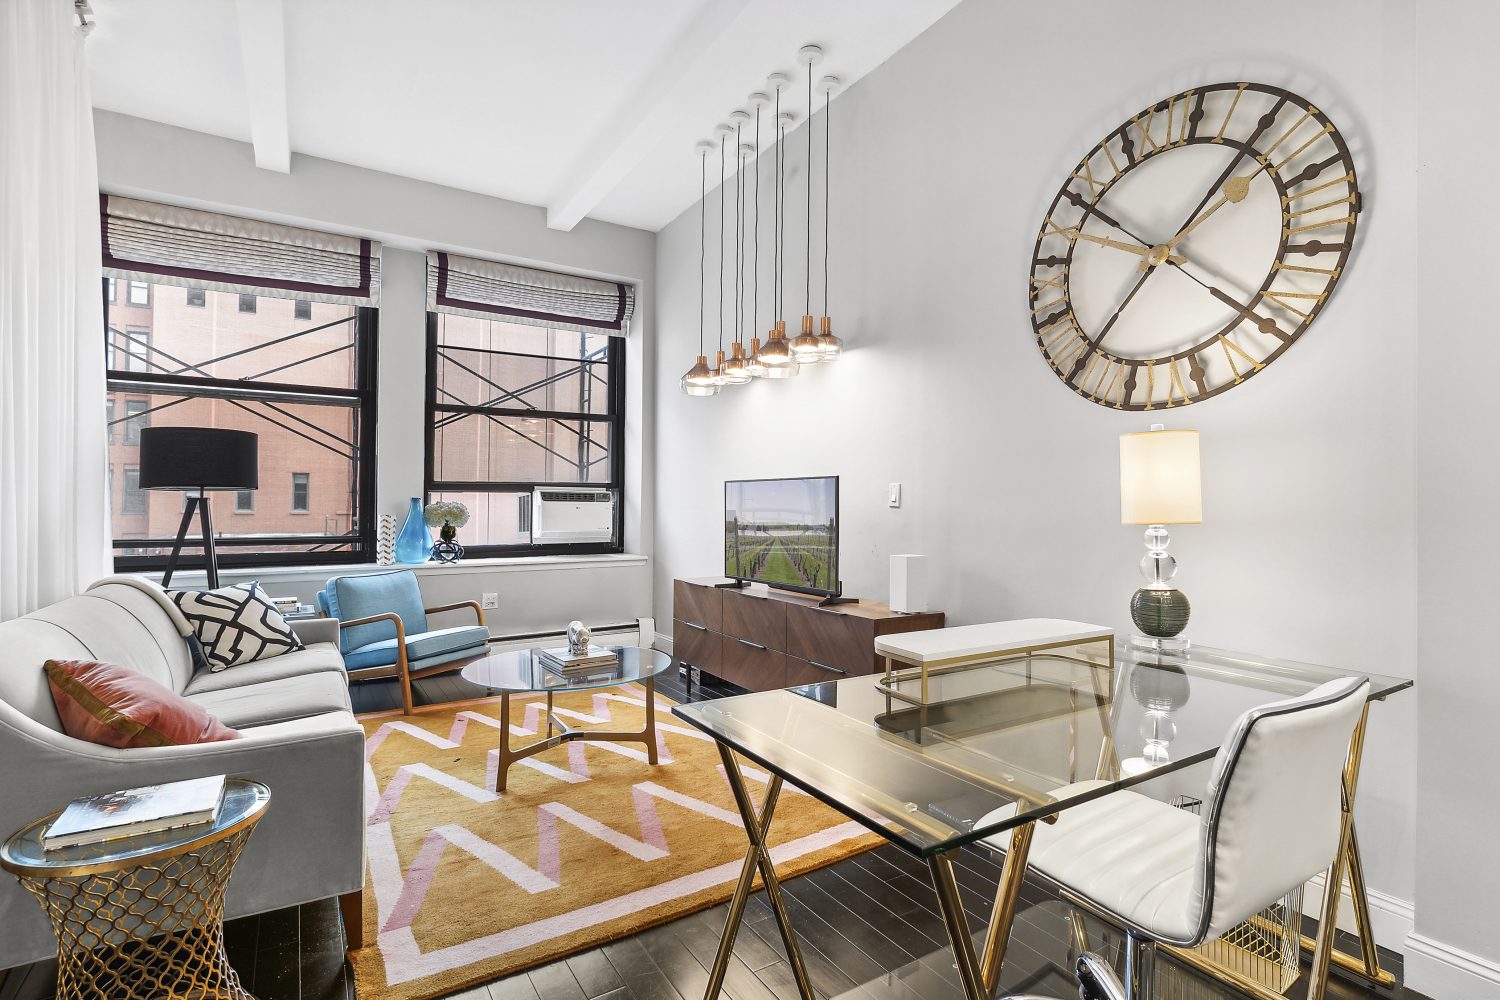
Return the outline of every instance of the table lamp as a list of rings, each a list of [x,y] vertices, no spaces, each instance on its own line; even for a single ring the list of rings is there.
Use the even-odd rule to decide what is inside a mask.
[[[258,437],[255,433],[230,429],[195,427],[157,427],[141,429],[139,485],[141,489],[184,492],[188,495],[178,533],[162,581],[163,588],[169,585],[194,514],[199,513],[207,571],[208,590],[218,589],[219,583],[208,492],[254,490],[258,489]]]
[[[1170,538],[1164,525],[1174,523],[1201,523],[1202,515],[1198,431],[1167,431],[1162,424],[1153,424],[1149,432],[1120,436],[1120,463],[1122,524],[1147,524],[1144,538],[1147,551],[1139,566],[1149,583],[1134,593],[1130,604],[1132,619],[1142,634],[1130,638],[1133,645],[1160,650],[1188,649],[1190,640],[1180,635],[1189,620],[1190,605],[1185,595],[1168,583],[1178,571],[1175,558],[1166,552]]]

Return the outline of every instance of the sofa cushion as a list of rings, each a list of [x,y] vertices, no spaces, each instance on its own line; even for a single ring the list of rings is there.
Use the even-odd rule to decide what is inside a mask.
[[[216,715],[226,724],[242,729],[315,716],[332,712],[352,712],[347,683],[342,673],[324,670],[261,683],[231,687],[188,695],[189,699]]]
[[[325,589],[329,616],[346,622],[392,612],[401,618],[403,629],[407,635],[426,633],[428,628],[417,577],[410,569],[385,573],[338,577],[329,580]],[[394,640],[397,634],[394,622],[384,621],[343,629],[341,650],[344,654],[379,641]]]
[[[463,626],[406,636],[406,652],[409,665],[415,661],[487,643],[491,635],[486,626]],[[396,639],[392,638],[360,647],[345,655],[345,666],[350,670],[397,663]]]
[[[216,672],[202,671],[190,681],[184,693],[190,696],[229,688],[284,680],[310,673],[324,672],[343,673],[343,660],[332,643],[314,643],[301,650],[241,665],[233,669]]]
[[[32,612],[25,618],[50,622],[72,635],[89,650],[82,658],[61,647],[26,665],[25,669],[39,673],[46,658],[80,658],[113,663],[149,677],[170,690],[180,694],[191,674],[191,661],[185,644],[169,620],[145,594],[122,585],[100,588]]]
[[[119,665],[94,661],[48,659],[43,667],[66,734],[89,742],[119,748],[185,745],[236,739],[242,734],[222,724],[211,712],[145,676]]]
[[[209,591],[171,591],[171,596],[193,628],[212,672],[218,670],[303,649],[303,645],[264,593],[257,580]]]

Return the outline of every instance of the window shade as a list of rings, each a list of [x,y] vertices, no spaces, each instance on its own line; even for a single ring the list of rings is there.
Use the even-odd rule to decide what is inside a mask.
[[[428,310],[432,311],[576,331],[625,336],[628,332],[636,298],[632,285],[533,269],[439,252],[428,252]]]
[[[360,306],[379,305],[379,242],[100,194],[103,274],[167,284],[250,294],[286,293],[283,297]]]

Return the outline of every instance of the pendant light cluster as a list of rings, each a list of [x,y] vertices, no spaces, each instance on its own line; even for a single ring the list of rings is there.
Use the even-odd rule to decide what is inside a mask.
[[[785,208],[785,138],[794,116],[781,110],[782,94],[792,83],[786,74],[774,73],[767,80],[774,98],[758,91],[748,97],[755,114],[740,110],[730,113],[730,124],[717,127],[715,142],[700,142],[700,330],[699,357],[680,382],[683,393],[693,396],[713,396],[724,386],[746,384],[756,378],[787,378],[796,376],[805,365],[838,361],[843,342],[833,334],[828,309],[829,106],[839,80],[825,76],[816,88],[824,96],[823,311],[819,332],[814,332],[811,307],[813,247],[812,161],[813,139],[810,124],[807,140],[807,201],[805,271],[805,308],[800,336],[788,340],[784,315],[787,222]],[[764,345],[759,337],[761,204],[761,122],[763,109],[772,104],[776,143],[773,170],[771,275],[773,315]],[[715,149],[718,155],[720,180],[718,245],[719,249],[718,338],[715,366],[709,367],[706,345],[707,211],[707,171]],[[729,231],[728,199],[734,196],[733,319],[728,355],[724,349],[725,266],[730,260],[724,244]],[[807,67],[808,115],[814,111],[812,69],[822,59],[822,48],[811,45],[801,48],[798,61]],[[729,192],[727,171],[733,156],[735,189]]]

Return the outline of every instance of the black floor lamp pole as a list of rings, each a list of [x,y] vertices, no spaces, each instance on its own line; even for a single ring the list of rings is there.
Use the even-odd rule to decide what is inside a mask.
[[[219,583],[213,531],[212,527],[209,497],[205,495],[188,497],[176,539],[166,567],[162,582],[163,588],[168,587],[176,568],[194,513],[199,514],[206,561],[208,590],[218,589]]]

